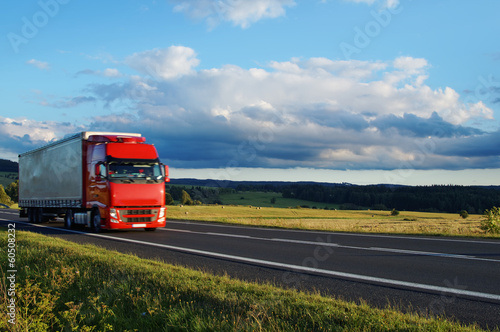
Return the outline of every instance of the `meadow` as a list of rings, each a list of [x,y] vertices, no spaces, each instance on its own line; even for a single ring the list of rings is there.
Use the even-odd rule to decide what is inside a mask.
[[[488,237],[499,237],[484,232],[480,227],[480,221],[484,219],[482,215],[470,215],[465,220],[458,214],[402,211],[396,216],[391,215],[391,211],[359,210],[352,211],[340,210],[332,210],[305,208],[280,208],[249,205],[221,205],[187,206],[168,206],[167,218],[171,220],[194,220],[255,226],[345,232],[378,233],[445,236]]]
[[[376,309],[362,303],[358,304],[320,295],[282,289],[269,284],[248,283],[224,276],[216,276],[155,260],[148,260],[90,245],[81,245],[55,238],[34,233],[17,231],[16,274],[15,294],[11,294],[4,275],[0,287],[0,305],[6,309],[8,299],[14,298],[16,307],[15,325],[8,322],[7,310],[0,311],[0,331],[293,331],[481,331],[478,326],[465,326],[440,317],[430,318],[414,313],[401,313],[396,308]],[[7,248],[7,232],[0,229],[0,247]],[[8,266],[7,255],[0,255],[0,266]]]

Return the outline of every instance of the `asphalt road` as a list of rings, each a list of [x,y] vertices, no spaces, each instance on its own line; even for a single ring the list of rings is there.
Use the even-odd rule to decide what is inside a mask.
[[[10,222],[16,222],[16,230],[29,230],[81,243],[93,243],[106,248],[202,270],[217,274],[225,274],[248,281],[268,282],[287,288],[320,292],[325,295],[357,302],[361,300],[380,308],[389,305],[405,311],[412,311],[432,315],[443,315],[467,324],[476,322],[483,328],[500,327],[500,241],[433,237],[397,236],[285,230],[234,226],[196,222],[167,221],[167,227],[153,233],[140,230],[109,232],[94,235],[87,230],[65,230],[61,221],[36,225],[28,224],[25,218],[19,218],[16,211],[1,209],[0,214],[0,226],[5,226]]]

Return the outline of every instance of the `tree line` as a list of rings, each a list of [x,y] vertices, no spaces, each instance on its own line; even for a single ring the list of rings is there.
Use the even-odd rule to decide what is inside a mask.
[[[11,160],[0,159],[0,171],[2,172],[6,172],[17,173],[18,171],[18,164],[17,162],[9,161]]]
[[[174,203],[174,200],[186,205],[213,204],[223,204],[220,198],[220,194],[232,193],[236,190],[232,188],[215,188],[196,186],[178,186],[166,185],[165,191],[166,193],[166,204],[169,205]]]
[[[383,185],[357,186],[338,186],[304,185],[296,184],[279,188],[283,197],[308,200],[316,202],[337,204],[350,209],[364,209],[369,208],[379,210],[387,210],[391,209],[430,212],[445,212],[454,213],[458,211],[465,210],[471,213],[482,213],[493,206],[500,205],[500,187],[479,187],[450,185],[416,186],[402,186],[398,187]]]
[[[340,209],[351,210],[361,209],[414,211],[429,212],[442,212],[455,213],[463,211],[473,214],[480,214],[494,206],[500,206],[500,187],[483,187],[448,185],[413,186],[373,185],[363,186],[339,184],[335,185],[311,184],[251,184],[247,183],[233,188],[213,188],[197,186],[166,186],[167,200],[182,202],[189,204],[223,204],[222,194],[247,191],[270,192],[280,192],[283,198],[294,198],[319,203],[338,204]]]

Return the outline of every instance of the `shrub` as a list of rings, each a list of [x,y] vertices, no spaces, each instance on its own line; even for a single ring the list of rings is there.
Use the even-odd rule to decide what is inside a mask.
[[[171,194],[169,193],[165,193],[165,204],[168,205],[174,205],[174,201]]]
[[[459,215],[464,219],[468,218],[469,215],[467,211],[465,210],[461,210],[463,211],[460,211]]]
[[[182,190],[181,195],[181,204],[184,205],[193,205],[194,203],[189,194],[184,190]]]
[[[6,194],[9,196],[14,203],[18,203],[18,196],[19,180],[16,180],[16,181],[9,184],[5,189]]]
[[[490,210],[486,210],[484,214],[484,218],[481,222],[480,228],[486,232],[487,233],[491,233],[496,234],[500,233],[500,208],[496,207],[494,207]]]
[[[0,185],[0,203],[3,204],[7,205],[9,206],[13,204],[13,202],[11,199],[7,194],[3,186],[4,185]]]
[[[393,216],[397,216],[401,213],[399,211],[393,208],[391,212],[391,215]]]

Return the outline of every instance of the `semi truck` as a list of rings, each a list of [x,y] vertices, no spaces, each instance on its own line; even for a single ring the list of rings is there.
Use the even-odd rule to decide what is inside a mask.
[[[148,231],[153,231],[166,225],[165,182],[169,182],[168,167],[161,163],[154,145],[145,143],[145,137],[137,133],[93,132],[85,131],[19,155],[19,203],[21,217],[27,217],[29,222],[36,223],[45,222],[57,217],[63,217],[66,229],[80,225],[90,227],[95,233],[105,229],[133,229],[142,228]]]

